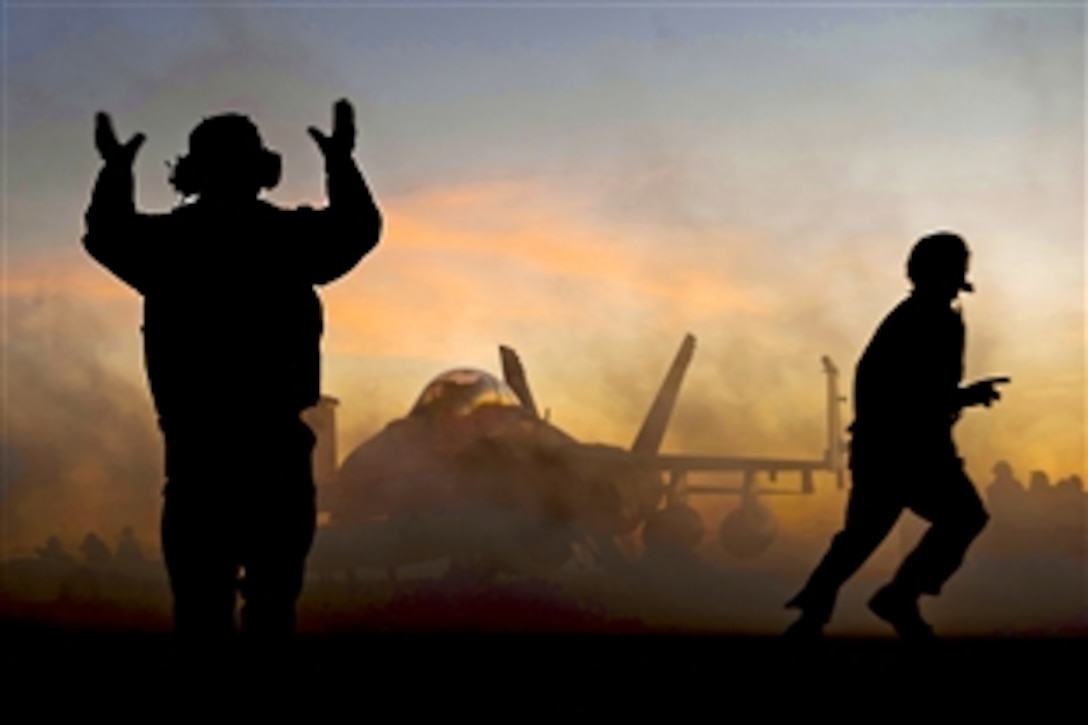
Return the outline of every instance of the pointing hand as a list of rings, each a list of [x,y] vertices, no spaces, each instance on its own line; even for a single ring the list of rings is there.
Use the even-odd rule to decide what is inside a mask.
[[[995,387],[996,385],[1011,382],[1010,378],[1004,377],[989,378],[975,382],[966,388],[965,392],[970,404],[981,405],[989,407],[1002,397]]]
[[[95,145],[104,162],[111,164],[115,163],[129,166],[133,164],[135,156],[146,139],[144,134],[138,133],[133,136],[123,145],[119,143],[115,134],[110,116],[103,112],[98,112],[95,118]]]
[[[340,99],[334,105],[332,136],[327,136],[315,127],[309,127],[308,132],[317,144],[323,154],[328,158],[336,156],[349,156],[354,149],[356,133],[353,108],[346,99]]]

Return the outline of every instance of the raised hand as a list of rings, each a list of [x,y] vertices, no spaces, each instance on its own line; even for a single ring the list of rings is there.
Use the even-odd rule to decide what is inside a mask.
[[[350,103],[345,99],[340,99],[334,105],[332,135],[327,136],[315,127],[309,127],[308,132],[317,144],[323,154],[327,158],[338,156],[349,156],[354,149],[356,134],[353,109]]]
[[[123,145],[118,141],[109,115],[103,112],[97,112],[95,119],[95,145],[104,162],[111,164],[120,164],[129,166],[133,164],[135,156],[146,139],[144,134],[138,133],[133,136]]]

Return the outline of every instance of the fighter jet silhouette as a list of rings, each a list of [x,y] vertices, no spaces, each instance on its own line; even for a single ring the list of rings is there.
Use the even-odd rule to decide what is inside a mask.
[[[630,447],[580,442],[540,414],[518,354],[508,346],[500,346],[503,379],[478,369],[460,368],[446,371],[427,384],[409,413],[354,449],[342,463],[323,500],[328,519],[320,526],[310,560],[310,571],[348,571],[358,568],[382,568],[394,575],[399,567],[443,559],[487,573],[548,574],[568,563],[579,549],[605,563],[622,561],[635,550],[634,536],[641,533],[644,547],[692,549],[703,539],[704,527],[699,514],[686,503],[692,494],[737,494],[742,505],[722,522],[718,538],[736,556],[758,556],[772,543],[778,530],[769,510],[757,499],[760,493],[812,493],[812,472],[833,471],[841,488],[843,473],[836,370],[827,357],[822,360],[828,379],[828,448],[821,460],[788,460],[719,456],[661,455],[660,450],[683,379],[694,355],[695,337],[686,335]],[[736,488],[686,486],[686,474],[699,471],[744,471],[745,483]],[[756,473],[801,472],[801,491],[755,488]]]

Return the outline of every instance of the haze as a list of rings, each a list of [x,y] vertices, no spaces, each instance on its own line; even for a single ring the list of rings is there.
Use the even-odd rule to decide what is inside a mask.
[[[664,449],[669,452],[818,457],[824,452],[822,354],[837,361],[848,393],[854,364],[875,324],[905,294],[904,259],[913,240],[940,227],[957,230],[972,244],[976,294],[965,299],[969,377],[1006,373],[1014,380],[996,409],[968,412],[957,431],[971,472],[981,487],[998,459],[1059,478],[1084,471],[1084,10],[1079,8],[867,7],[858,9],[641,7],[550,8],[527,4],[498,7],[352,8],[57,7],[8,4],[5,17],[4,226],[3,556],[21,556],[55,532],[73,547],[88,530],[111,537],[127,523],[154,539],[160,502],[161,450],[143,377],[139,331],[141,300],[93,262],[81,249],[82,216],[99,162],[92,141],[93,112],[109,110],[121,137],[148,134],[136,165],[139,206],[149,211],[174,205],[163,164],[185,151],[188,131],[203,117],[231,109],[250,114],[285,161],[284,181],[268,198],[285,205],[323,203],[320,155],[304,131],[309,124],[329,129],[332,102],[343,95],[355,103],[360,134],[356,152],[387,218],[382,246],[350,275],[326,288],[325,391],[339,398],[341,454],[407,410],[426,381],[446,368],[465,365],[499,371],[497,345],[510,344],[522,355],[538,402],[557,424],[580,438],[628,445],[685,331],[700,341]],[[845,499],[825,476],[816,497],[773,501],[789,536],[820,548]]]

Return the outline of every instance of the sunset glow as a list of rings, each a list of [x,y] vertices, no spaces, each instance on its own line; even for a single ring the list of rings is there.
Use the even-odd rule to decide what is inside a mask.
[[[325,205],[322,159],[305,128],[330,129],[332,102],[344,96],[354,103],[359,131],[355,153],[385,217],[381,244],[354,270],[319,291],[325,308],[323,392],[336,397],[339,459],[409,409],[425,385],[444,370],[465,366],[500,373],[499,344],[518,350],[539,408],[577,439],[629,447],[684,334],[698,341],[662,452],[820,459],[826,442],[822,355],[838,364],[843,395],[851,396],[855,363],[882,317],[908,292],[905,259],[914,240],[937,229],[957,230],[970,244],[974,294],[961,298],[967,329],[967,378],[1006,374],[1013,379],[994,408],[967,411],[955,432],[970,474],[981,490],[992,481],[994,463],[1007,459],[1022,482],[1039,469],[1055,480],[1086,471],[1084,8],[876,7],[521,7],[501,7],[397,8],[11,7],[6,10],[3,316],[4,381],[0,556],[25,557],[54,533],[72,550],[90,530],[112,540],[125,524],[157,547],[163,451],[142,366],[142,299],[90,259],[80,244],[91,185],[100,167],[92,136],[95,111],[111,113],[120,138],[148,134],[135,165],[138,207],[162,213],[177,203],[163,165],[185,152],[189,132],[201,118],[230,109],[249,114],[284,161],[283,182],[266,196],[280,206]],[[783,532],[768,560],[784,566],[809,561],[841,522],[846,497],[824,473],[813,496],[767,497]],[[707,517],[711,558],[716,526],[736,498],[695,500]],[[227,410],[244,427],[248,412]]]

